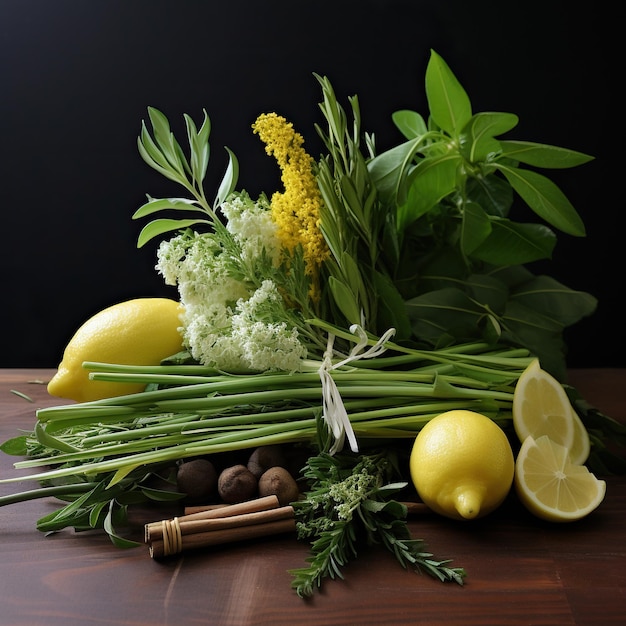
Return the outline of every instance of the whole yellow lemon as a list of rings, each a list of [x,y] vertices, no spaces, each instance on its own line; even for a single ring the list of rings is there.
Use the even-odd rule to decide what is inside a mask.
[[[514,456],[506,433],[493,421],[484,415],[467,410],[451,410],[437,416],[428,422],[415,438],[410,457],[410,472],[412,481],[422,501],[435,512],[454,519],[467,520],[481,517],[493,511],[504,501],[512,486],[515,466]]]
[[[145,384],[89,380],[89,371],[82,367],[83,362],[88,361],[129,365],[158,365],[161,360],[178,352],[183,348],[180,332],[182,304],[167,298],[138,298],[121,302],[104,309],[87,320],[72,337],[66,347],[56,373],[47,386],[48,393],[53,396],[83,402],[141,392],[145,389]]]

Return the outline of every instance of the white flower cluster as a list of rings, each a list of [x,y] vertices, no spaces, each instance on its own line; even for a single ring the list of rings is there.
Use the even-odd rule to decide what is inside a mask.
[[[227,221],[226,228],[209,233],[184,232],[160,244],[157,254],[158,261],[156,267],[168,285],[177,286],[181,302],[185,310],[183,317],[183,340],[192,357],[200,363],[228,371],[298,370],[302,359],[306,357],[306,348],[300,341],[297,327],[290,323],[285,304],[275,283],[266,277],[272,267],[278,263],[280,246],[268,206],[264,201],[254,202],[243,192],[234,196],[221,207]]]

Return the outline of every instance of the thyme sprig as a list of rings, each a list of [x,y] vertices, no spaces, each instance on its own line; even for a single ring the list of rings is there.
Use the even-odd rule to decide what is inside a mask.
[[[324,578],[343,579],[342,568],[352,559],[356,559],[359,545],[382,545],[392,553],[403,567],[426,573],[442,581],[452,581],[462,585],[466,574],[464,568],[448,567],[449,560],[435,560],[421,539],[412,539],[406,522],[407,506],[392,498],[406,486],[407,482],[388,482],[398,472],[395,454],[390,447],[383,450],[357,455],[350,453],[331,455],[325,451],[310,457],[302,470],[302,475],[309,485],[305,498],[293,503],[296,515],[298,539],[311,541],[311,555],[307,558],[308,566],[292,570],[292,587],[301,598],[312,596],[316,588],[320,588]]]

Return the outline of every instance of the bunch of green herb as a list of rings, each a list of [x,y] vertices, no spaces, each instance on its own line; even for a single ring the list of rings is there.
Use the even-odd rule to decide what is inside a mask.
[[[302,471],[307,487],[304,498],[293,503],[296,515],[298,539],[311,542],[311,555],[307,558],[308,566],[292,570],[292,587],[300,597],[310,597],[326,578],[343,578],[342,570],[349,561],[356,559],[361,546],[381,545],[392,553],[404,568],[410,567],[419,572],[425,572],[441,581],[453,581],[462,585],[466,573],[463,568],[449,566],[450,560],[437,560],[427,551],[423,539],[412,539],[406,522],[407,506],[392,498],[406,487],[406,482],[388,482],[399,475],[395,454],[390,447],[382,451],[356,455],[350,453],[331,455],[325,451],[310,457]]]

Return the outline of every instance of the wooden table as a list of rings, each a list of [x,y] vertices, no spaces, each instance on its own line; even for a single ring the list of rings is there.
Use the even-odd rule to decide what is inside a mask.
[[[345,581],[327,581],[311,601],[300,600],[291,589],[289,569],[303,566],[309,547],[290,536],[275,537],[183,554],[165,561],[151,560],[147,548],[118,549],[102,533],[78,533],[68,530],[47,537],[35,529],[36,519],[57,507],[52,500],[38,500],[0,508],[0,624],[8,626],[82,626],[115,624],[141,626],[202,624],[223,625],[254,625],[470,624],[574,624],[596,626],[626,623],[626,476],[608,476],[606,497],[600,508],[581,521],[563,525],[546,524],[530,516],[512,496],[501,508],[484,519],[461,523],[426,513],[409,521],[413,537],[424,539],[437,558],[450,558],[468,571],[464,587],[403,570],[391,554],[382,549],[369,549],[345,569]],[[52,370],[0,369],[0,442],[34,426],[34,409],[60,403],[47,395],[45,385]],[[573,370],[570,380],[590,403],[616,419],[626,422],[626,369]],[[0,477],[14,476],[14,457],[0,455]],[[32,483],[0,484],[1,495],[33,487]],[[10,391],[20,391],[34,400],[32,404]]]

